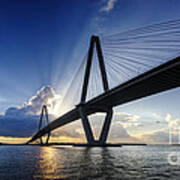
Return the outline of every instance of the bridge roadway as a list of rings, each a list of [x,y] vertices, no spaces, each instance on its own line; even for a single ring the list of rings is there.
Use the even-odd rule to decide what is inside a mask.
[[[111,107],[113,107],[132,101],[145,97],[178,87],[180,86],[180,56],[165,63],[146,72],[120,85],[94,98],[83,104],[87,115],[91,115],[91,114],[105,110]],[[74,121],[80,119],[79,111],[77,106],[73,109],[55,120],[35,134],[32,138],[28,143],[32,142],[36,140],[46,134],[46,133]]]

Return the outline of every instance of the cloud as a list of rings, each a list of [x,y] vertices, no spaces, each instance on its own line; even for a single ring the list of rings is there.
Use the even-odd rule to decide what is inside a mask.
[[[78,121],[76,121],[61,127],[62,128],[56,129],[58,130],[53,131],[52,136],[57,137],[63,136],[69,138],[83,138],[81,139],[85,138],[84,133],[84,131],[80,120]]]
[[[123,127],[125,128],[136,127],[141,127],[145,126],[141,123],[123,123]]]
[[[144,142],[153,143],[159,143],[168,144],[170,140],[170,139],[169,138],[171,133],[172,140],[171,138],[171,141],[174,143],[178,143],[178,142],[180,139],[177,138],[179,138],[180,128],[180,119],[176,118],[172,118],[174,117],[169,113],[168,112],[164,119],[164,125],[161,129],[153,130],[153,131],[142,134],[141,133],[141,138]]]
[[[50,109],[54,107],[53,106],[56,100],[57,100],[56,97],[58,96],[55,92],[52,87],[48,86],[44,86],[41,90],[38,91],[36,95],[31,98],[30,99],[27,103],[26,101],[22,107],[11,107],[6,110],[5,115],[5,116],[10,117],[22,117],[32,115],[39,115],[41,111],[43,105],[47,105],[49,110]]]
[[[123,128],[128,129],[126,128],[137,127],[141,127],[145,125],[139,122],[137,122],[141,117],[139,115],[135,115],[126,113],[115,113],[114,116],[114,123],[117,124],[121,124]]]
[[[110,134],[109,135],[110,139],[116,139],[119,138],[117,139],[126,138],[130,138],[130,136],[124,127],[120,124],[118,124],[118,125],[113,123],[110,130]]]
[[[28,137],[30,136],[37,131],[39,120],[39,115],[41,111],[43,105],[48,105],[48,109],[50,110],[52,109],[55,102],[59,96],[56,94],[52,87],[48,86],[44,86],[37,92],[35,96],[31,97],[29,101],[24,103],[25,104],[21,107],[12,107],[8,108],[5,112],[5,114],[0,116],[0,136],[22,137]],[[50,119],[54,119],[54,116],[50,114],[49,117]]]
[[[180,119],[176,118],[177,119],[172,119],[172,118],[171,114],[168,113],[165,118],[165,120],[168,124],[169,128],[173,129],[174,130],[179,130],[180,128]]]
[[[115,3],[118,1],[116,0],[101,0],[100,3],[101,5],[99,9],[98,7],[98,11],[96,15],[91,19],[91,22],[90,22],[96,33],[102,36],[107,33],[109,33],[109,28],[108,23],[110,16],[109,18],[109,14],[108,12],[112,11],[115,6]]]
[[[145,142],[153,143],[154,144],[159,143],[163,143],[168,144],[169,142],[169,133],[168,129],[163,129],[156,131],[142,135],[141,138],[144,139]],[[172,138],[177,140],[177,138],[174,134],[173,136],[175,136]]]
[[[86,142],[86,139],[84,130],[80,119],[78,121],[71,123],[60,128],[53,132],[53,136],[58,137],[65,136],[63,137],[71,138],[82,139],[80,140]],[[111,142],[120,142],[133,141],[136,139],[129,135],[126,129],[120,124],[116,124],[112,122],[109,133],[108,137],[108,141]],[[93,115],[89,120],[93,132],[94,138],[98,140],[101,132],[103,123],[104,121],[104,117],[99,115],[97,116]]]
[[[53,136],[65,136],[71,138],[79,138],[83,141],[85,142],[86,140],[84,131],[81,120],[78,120],[78,121],[71,123],[60,128],[56,130],[53,134]],[[130,136],[126,129],[120,124],[116,124],[113,119],[110,129],[110,131],[108,137],[108,141],[113,142],[118,142],[133,141],[134,139],[134,138]],[[104,121],[104,115],[100,114],[95,114],[97,115],[92,115],[89,117],[89,121],[93,132],[94,137],[98,140],[101,132]]]
[[[108,137],[108,142],[139,142],[140,140],[130,135],[126,128],[125,128],[121,122],[130,122],[132,119],[132,122],[137,122],[135,121],[139,119],[139,116],[125,113],[119,113],[115,112],[113,117]],[[102,113],[98,113],[95,115],[93,115],[89,117],[89,121],[96,138],[98,139],[98,136],[99,138],[103,126],[105,115]],[[84,134],[84,132],[83,128],[82,128],[78,130],[80,132],[78,133]]]
[[[116,122],[132,122],[133,121],[134,122],[139,120],[140,118],[140,116],[138,115],[134,115],[126,113],[115,113],[114,116]]]
[[[158,130],[148,133],[142,135],[141,138],[142,139],[146,142],[154,144],[162,143],[163,144],[169,144],[170,138],[169,140],[170,135],[169,137],[169,132],[170,132],[168,128],[166,128]],[[171,136],[172,140],[171,138],[172,143],[176,143],[174,144],[178,143],[179,139],[179,132],[175,131],[171,131]]]
[[[37,116],[33,116],[19,117],[14,117],[0,116],[0,136],[13,137],[27,137],[32,136],[36,131],[37,133],[38,127],[39,117]]]
[[[112,10],[113,9],[115,4],[117,1],[118,0],[108,0],[106,5],[101,8],[100,11],[104,12],[108,12]]]
[[[157,131],[147,134],[143,135],[143,137],[141,138],[145,139],[146,142],[155,143],[168,143],[169,141],[169,136],[168,132],[164,130],[159,130],[161,131]]]

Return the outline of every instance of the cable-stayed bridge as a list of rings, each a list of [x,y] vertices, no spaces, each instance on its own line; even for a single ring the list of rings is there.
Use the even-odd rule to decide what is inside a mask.
[[[48,134],[47,144],[48,143],[50,132],[57,128],[58,128],[81,118],[88,144],[95,144],[102,145],[106,143],[111,122],[113,115],[113,107],[145,97],[179,87],[180,83],[180,59],[179,55],[180,49],[180,20],[174,20],[133,30],[105,37],[101,39],[97,36],[92,36],[88,53],[79,70],[71,84],[63,103],[69,102],[68,97],[72,101],[76,103],[75,107],[50,123],[42,129],[39,126],[39,130],[28,143],[32,142],[39,139],[46,134]],[[95,140],[89,121],[88,116],[89,116],[98,112],[106,113],[105,119],[99,140]],[[74,91],[76,96],[78,96],[76,93],[81,91],[79,103],[75,101],[70,93],[68,93]],[[79,73],[82,79],[82,72],[84,75],[84,79],[76,80]],[[76,84],[77,88],[77,92],[73,87],[72,84]],[[98,92],[98,93],[92,95],[92,92]],[[91,96],[87,94],[91,92]],[[79,83],[83,83],[80,86]],[[95,77],[93,81],[93,76]]]

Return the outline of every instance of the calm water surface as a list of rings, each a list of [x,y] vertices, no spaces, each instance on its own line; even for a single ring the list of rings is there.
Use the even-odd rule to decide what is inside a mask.
[[[158,146],[128,146],[119,148],[115,147],[105,148],[96,148],[74,147],[38,147],[24,146],[20,147],[16,146],[0,146],[0,179],[4,180],[8,179],[12,180],[31,179],[79,179],[85,180],[86,179],[119,179],[164,179],[179,179],[180,175],[180,164],[176,163],[175,165],[168,163],[168,159],[169,155],[175,152],[180,153],[180,147]]]

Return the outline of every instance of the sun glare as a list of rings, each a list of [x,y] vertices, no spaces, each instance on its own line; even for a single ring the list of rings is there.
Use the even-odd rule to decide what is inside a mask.
[[[59,95],[56,95],[58,96],[52,99],[49,99],[47,105],[49,114],[54,116],[56,117],[60,117],[58,116],[62,115],[70,109],[70,107],[68,105],[62,104],[62,101]]]

